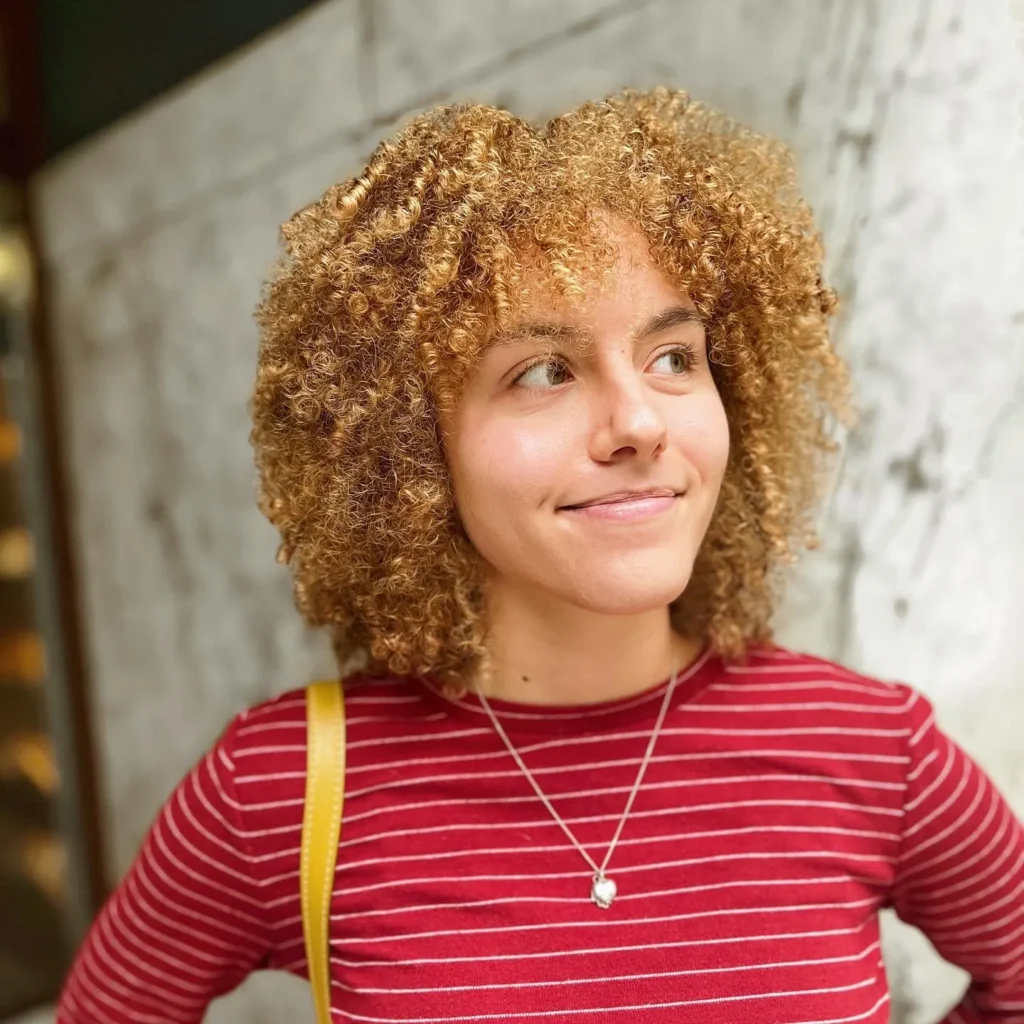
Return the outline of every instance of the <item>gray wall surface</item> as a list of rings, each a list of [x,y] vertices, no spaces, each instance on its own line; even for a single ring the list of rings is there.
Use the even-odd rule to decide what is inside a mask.
[[[527,116],[545,117],[627,85],[673,84],[792,145],[825,236],[832,280],[845,300],[838,340],[855,371],[863,422],[848,439],[836,496],[824,514],[825,546],[801,566],[778,625],[784,642],[920,688],[935,701],[942,723],[987,768],[1020,812],[1024,810],[1024,538],[1019,516],[1024,502],[1024,153],[1020,132],[1024,71],[1007,0],[616,0],[443,0],[332,0],[50,166],[36,182],[61,376],[75,539],[79,552],[112,873],[124,871],[161,801],[235,711],[331,667],[325,642],[307,633],[292,610],[288,574],[273,562],[277,537],[256,511],[246,404],[254,374],[256,335],[251,314],[276,251],[278,224],[333,182],[357,170],[380,136],[409,111],[458,98],[497,102]],[[894,986],[893,1021],[910,1024],[937,1019],[963,982],[916,934],[888,922],[886,955]],[[213,1021],[310,1020],[308,994],[296,981],[255,977],[213,1010]]]

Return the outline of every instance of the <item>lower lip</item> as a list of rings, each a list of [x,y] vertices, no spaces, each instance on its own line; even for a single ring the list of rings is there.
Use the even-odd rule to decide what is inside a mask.
[[[565,508],[560,510],[574,516],[597,520],[629,522],[651,519],[659,516],[671,509],[677,500],[677,496],[652,496],[628,500],[595,504],[577,508]]]

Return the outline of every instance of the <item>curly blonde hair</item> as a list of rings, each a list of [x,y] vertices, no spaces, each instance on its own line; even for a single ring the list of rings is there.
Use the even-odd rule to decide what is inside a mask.
[[[362,650],[381,671],[432,676],[457,689],[485,662],[487,629],[480,562],[460,524],[448,476],[437,414],[452,407],[489,334],[512,323],[519,312],[524,251],[539,253],[562,296],[575,297],[612,258],[594,211],[611,213],[643,231],[655,262],[689,295],[705,322],[713,373],[728,417],[733,446],[718,503],[687,589],[672,607],[673,621],[729,659],[742,658],[749,645],[770,639],[779,568],[816,541],[812,517],[827,470],[832,418],[849,421],[847,372],[828,339],[836,295],[822,282],[820,242],[786,148],[673,89],[624,91],[536,126],[504,110],[477,104],[452,105],[422,113],[377,148],[362,174],[335,185],[281,227],[286,249],[256,312],[262,335],[252,414],[261,510],[282,534],[279,559],[293,568],[296,603],[308,622],[330,629],[341,661]]]

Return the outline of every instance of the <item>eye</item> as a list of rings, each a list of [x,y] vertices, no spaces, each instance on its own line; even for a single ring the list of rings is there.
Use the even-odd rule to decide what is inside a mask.
[[[560,385],[568,379],[568,368],[562,360],[546,358],[534,362],[519,373],[512,382],[513,386],[541,389]]]
[[[670,375],[681,376],[693,370],[696,361],[696,357],[693,346],[689,344],[682,344],[662,353],[652,362],[651,367],[655,368],[659,364],[666,364],[666,372]]]

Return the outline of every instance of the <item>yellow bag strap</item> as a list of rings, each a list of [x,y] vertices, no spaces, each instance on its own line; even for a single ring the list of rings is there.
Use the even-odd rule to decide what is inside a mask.
[[[307,772],[300,861],[300,885],[302,916],[308,970],[318,1024],[330,1024],[330,1000],[329,939],[330,909],[343,808],[346,745],[344,697],[341,683],[337,680],[310,684],[307,688]]]

